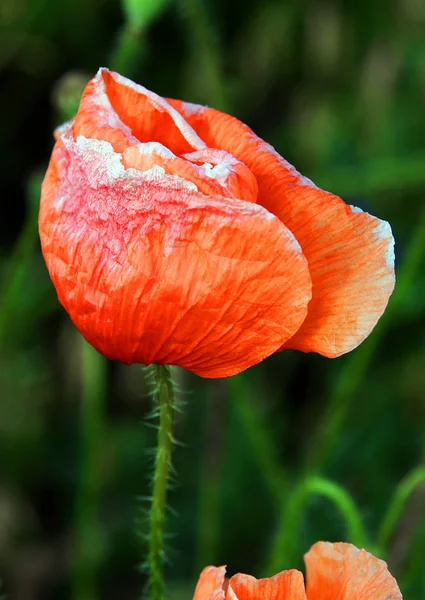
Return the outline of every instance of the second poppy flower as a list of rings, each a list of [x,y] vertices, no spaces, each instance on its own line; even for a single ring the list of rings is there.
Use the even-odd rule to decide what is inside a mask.
[[[386,563],[367,552],[347,543],[317,542],[305,556],[307,585],[305,588],[303,574],[296,569],[284,571],[270,578],[259,579],[243,574],[236,574],[227,581],[224,567],[207,567],[201,574],[195,592],[193,600],[402,600],[402,596],[396,581],[388,571]]]

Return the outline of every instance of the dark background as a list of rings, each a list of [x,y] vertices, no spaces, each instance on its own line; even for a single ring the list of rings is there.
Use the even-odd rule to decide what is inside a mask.
[[[424,600],[425,492],[420,486],[407,499],[387,536],[380,525],[400,480],[425,461],[425,3],[421,0],[212,1],[110,0],[0,0],[0,179],[2,192],[0,226],[0,560],[1,592],[16,600],[72,598],[76,600],[136,598],[143,582],[136,569],[146,551],[133,532],[136,519],[145,532],[142,497],[147,495],[151,467],[145,451],[155,444],[155,430],[144,425],[151,406],[140,367],[108,363],[84,343],[59,305],[40,253],[36,224],[40,184],[52,148],[52,129],[75,112],[82,87],[101,65],[112,67],[160,94],[215,106],[238,116],[320,186],[391,222],[395,234],[398,284],[388,310],[368,340],[348,356],[335,360],[288,351],[274,356],[240,376],[222,381],[205,381],[187,373],[178,373],[185,409],[178,418],[176,436],[184,443],[175,449],[176,482],[171,496],[169,566],[170,598],[190,598],[197,575],[205,564],[228,564],[229,573],[269,574],[273,568],[302,567],[302,555],[316,539],[358,541],[333,503],[319,494],[310,496],[296,521],[293,494],[303,477],[324,476],[344,487],[357,505],[369,539],[364,545],[387,559],[407,599]]]

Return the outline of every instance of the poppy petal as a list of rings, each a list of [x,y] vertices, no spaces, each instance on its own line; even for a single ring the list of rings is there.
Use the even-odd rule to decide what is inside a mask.
[[[123,163],[126,168],[133,167],[145,171],[156,165],[165,169],[166,173],[179,175],[194,182],[202,193],[209,195],[222,195],[256,202],[258,185],[255,177],[245,165],[223,150],[208,148],[178,112],[165,99],[120,75],[103,68],[97,74],[87,85],[81,100],[78,113],[73,121],[57,130],[58,135],[69,129],[75,139],[80,135],[89,138],[102,140],[111,143],[115,151],[123,154]]]
[[[285,347],[309,352],[315,351],[331,358],[339,356],[357,347],[372,331],[385,309],[395,284],[394,265],[394,241],[389,224],[346,204],[335,196],[303,186],[297,193],[308,195],[311,214],[316,213],[313,227],[304,226],[305,231],[302,235],[299,230],[292,229],[297,238],[305,240],[304,247],[313,283],[313,299],[309,306],[307,318],[295,336],[286,343]]]
[[[226,596],[226,600],[306,600],[305,590],[303,576],[301,572],[296,570],[286,570],[270,578],[257,579],[249,575],[241,574],[237,574],[230,579]]]
[[[347,543],[341,543],[317,542],[305,556],[307,575],[307,600],[402,600],[402,595],[395,580],[388,571],[386,563],[365,551]]]
[[[60,300],[78,328],[92,345],[108,357],[127,363],[137,362],[179,365],[205,377],[223,377],[237,373],[269,356],[297,331],[305,317],[311,293],[311,282],[306,261],[293,235],[277,218],[259,205],[220,196],[209,197],[199,193],[193,183],[175,175],[167,175],[159,166],[144,172],[122,166],[121,157],[108,142],[80,137],[75,142],[65,131],[56,146],[43,187],[39,222],[44,256]]]
[[[224,600],[225,596],[224,590],[225,584],[225,576],[226,568],[223,566],[219,567],[209,566],[204,568],[198,580],[194,595],[193,600]]]
[[[258,179],[258,203],[277,216],[293,233],[299,242],[308,261],[313,285],[313,294],[306,319],[295,336],[282,347],[317,352],[329,357],[336,357],[353,349],[367,337],[384,311],[394,286],[394,242],[389,224],[366,213],[350,207],[339,198],[318,188],[310,181],[301,175],[270,146],[260,139],[245,125],[233,117],[216,110],[175,100],[168,101],[178,110],[207,145],[224,149],[246,164]]]
[[[206,149],[200,152],[186,154],[181,157],[177,157],[168,149],[157,142],[136,143],[128,147],[122,152],[122,162],[125,168],[135,168],[142,172],[158,166],[164,169],[165,173],[180,176],[195,184],[199,191],[206,195],[218,195],[246,200],[255,203],[257,198],[258,186],[254,176],[245,165],[226,152],[212,149]]]
[[[86,87],[82,97],[77,115],[73,123],[73,131],[75,139],[78,135],[101,140],[109,141],[117,152],[122,152],[130,143],[141,142],[157,142],[164,145],[176,155],[193,152],[205,148],[205,144],[180,114],[163,98],[151,91],[114,72],[102,68]]]

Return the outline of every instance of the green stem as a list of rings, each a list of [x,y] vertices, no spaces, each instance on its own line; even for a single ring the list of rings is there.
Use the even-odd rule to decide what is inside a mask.
[[[425,467],[421,466],[414,469],[409,473],[405,477],[398,485],[385,515],[378,530],[377,539],[377,545],[385,553],[387,548],[401,515],[407,501],[413,492],[421,485],[425,484]]]
[[[149,369],[150,376],[154,382],[154,394],[158,407],[159,423],[154,471],[152,496],[149,520],[150,526],[148,564],[148,584],[150,600],[163,600],[165,594],[164,573],[164,561],[165,551],[164,544],[167,501],[167,492],[171,470],[171,460],[173,437],[174,392],[170,366],[162,365],[152,365]]]
[[[99,522],[99,508],[102,485],[103,455],[105,440],[105,416],[104,412],[106,389],[106,359],[98,353],[82,338],[81,353],[81,371],[82,391],[80,413],[81,435],[80,445],[81,449],[80,462],[80,470],[76,500],[75,522],[76,552],[76,558],[73,582],[73,596],[75,600],[95,600],[98,596],[98,584],[97,577],[102,551],[102,543]]]
[[[359,548],[370,547],[364,527],[358,510],[350,495],[340,486],[333,482],[323,478],[312,476],[301,482],[293,491],[284,506],[281,520],[270,556],[266,570],[266,575],[274,574],[291,565],[294,558],[294,543],[299,537],[298,531],[301,519],[309,501],[314,496],[321,496],[327,498],[337,508],[345,522],[348,530],[348,539]]]

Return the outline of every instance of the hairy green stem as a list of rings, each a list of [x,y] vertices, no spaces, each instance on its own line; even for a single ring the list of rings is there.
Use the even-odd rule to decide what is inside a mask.
[[[82,388],[80,412],[80,469],[76,500],[74,530],[76,551],[73,581],[73,599],[78,600],[94,600],[99,597],[97,579],[102,550],[101,532],[99,522],[99,507],[102,484],[103,452],[105,441],[105,427],[106,361],[104,357],[99,354],[81,337],[81,376]]]
[[[401,516],[407,501],[415,490],[421,485],[425,484],[425,467],[421,466],[409,472],[398,485],[386,513],[383,518],[377,534],[377,545],[385,553],[392,536]]]
[[[159,422],[153,481],[152,497],[149,518],[148,586],[150,600],[163,600],[165,594],[164,573],[164,559],[165,553],[164,544],[167,501],[167,492],[171,470],[171,459],[173,440],[174,390],[170,367],[163,365],[152,365],[149,369],[150,376],[154,379],[154,394],[157,404],[157,410],[159,418]]]
[[[344,520],[347,527],[349,540],[357,546],[361,548],[370,546],[359,512],[350,495],[339,485],[329,480],[319,477],[313,476],[305,479],[295,488],[285,504],[275,540],[265,572],[267,576],[274,574],[291,565],[294,558],[294,543],[299,537],[298,529],[301,519],[309,501],[315,496],[320,496],[324,497],[334,504]]]

